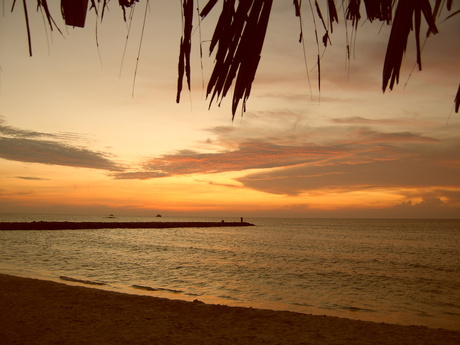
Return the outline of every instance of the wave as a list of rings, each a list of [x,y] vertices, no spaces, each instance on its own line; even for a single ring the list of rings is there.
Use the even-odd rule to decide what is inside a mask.
[[[89,285],[106,285],[105,283],[93,281],[87,280],[78,279],[70,277],[64,276],[59,276],[60,279],[63,280],[72,282],[81,283]]]
[[[335,308],[345,310],[352,312],[376,312],[376,310],[364,308],[362,308],[351,306],[338,306]]]
[[[148,291],[155,291],[175,293],[179,293],[183,294],[184,292],[185,291],[171,289],[163,288],[154,288],[147,286],[136,285],[132,285],[132,287],[138,289]]]

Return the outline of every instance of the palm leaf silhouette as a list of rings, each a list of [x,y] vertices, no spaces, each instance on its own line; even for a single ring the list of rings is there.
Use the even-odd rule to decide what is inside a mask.
[[[428,32],[435,34],[438,33],[429,0],[420,0],[416,1],[410,0],[399,0],[393,23],[387,48],[383,70],[383,91],[385,91],[389,83],[390,91],[393,87],[395,82],[399,83],[399,77],[400,69],[404,53],[406,49],[409,33],[415,28],[417,62],[420,71],[422,69],[420,43],[420,34],[421,16],[422,12],[429,27]]]
[[[218,2],[222,4],[219,18],[215,27],[210,46],[210,54],[215,51],[215,64],[207,88],[206,93],[210,100],[209,107],[215,100],[219,106],[233,86],[233,93],[231,110],[233,119],[240,104],[244,113],[262,53],[262,49],[271,12],[273,0],[208,0],[200,14],[202,19],[214,10]],[[384,61],[382,77],[382,90],[391,89],[399,82],[400,70],[410,33],[414,31],[416,46],[417,64],[420,71],[422,67],[420,40],[422,20],[428,25],[427,36],[438,33],[436,22],[443,8],[450,12],[453,6],[453,0],[363,0],[367,20],[371,22],[377,20],[392,25]],[[182,0],[183,30],[179,48],[178,79],[176,101],[180,101],[184,76],[186,77],[188,89],[190,90],[191,77],[190,56],[191,52],[194,0]],[[323,0],[329,16],[323,16],[320,4],[315,0],[316,16],[323,25],[324,32],[322,41],[325,47],[330,39],[329,30],[333,32],[332,22],[338,23],[337,7],[336,2],[344,11],[346,20],[351,21],[354,30],[358,30],[358,24],[362,18],[361,13],[362,5],[361,0]],[[84,12],[88,10],[88,0],[62,0],[62,16],[70,26],[74,13],[64,11],[64,5],[80,6]],[[98,17],[102,20],[109,0],[91,0],[90,10],[94,9]],[[37,7],[42,9],[50,26],[58,29],[48,7],[47,0],[37,0]],[[29,25],[27,3],[23,0],[23,5],[30,55],[32,55],[31,35]],[[118,0],[125,22],[126,20],[126,9],[135,5],[140,0]],[[300,17],[301,9],[301,0],[293,0],[295,15]],[[318,53],[317,67],[318,71],[318,87],[320,84],[320,57]],[[455,111],[459,111],[459,92],[455,99]],[[450,19],[460,12],[459,9],[447,16],[444,20]],[[102,4],[102,9],[98,13],[96,3]],[[14,0],[12,11],[16,4]]]
[[[458,113],[460,105],[460,83],[459,86],[454,102],[455,104],[455,112]]]

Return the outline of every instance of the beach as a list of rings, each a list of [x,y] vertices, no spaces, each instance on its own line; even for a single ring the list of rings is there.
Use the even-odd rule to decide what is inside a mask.
[[[0,343],[4,345],[15,344],[401,344],[460,344],[460,331],[447,330],[416,326],[404,326],[373,322],[367,322],[327,316],[316,316],[299,313],[205,304],[199,301],[190,302],[119,293],[28,278],[0,274]]]

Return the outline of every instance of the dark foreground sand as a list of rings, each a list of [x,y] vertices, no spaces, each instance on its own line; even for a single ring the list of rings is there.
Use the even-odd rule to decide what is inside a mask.
[[[460,344],[460,331],[437,330],[424,327],[404,326],[359,321],[323,316],[314,316],[296,313],[210,305],[199,302],[187,302],[124,294],[33,279],[0,275],[0,345],[17,344],[162,344],[345,344],[409,344],[413,345],[430,344]]]

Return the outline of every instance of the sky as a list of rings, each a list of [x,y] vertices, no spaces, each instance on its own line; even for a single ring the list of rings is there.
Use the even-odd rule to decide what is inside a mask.
[[[59,5],[49,3],[61,33],[46,26],[42,14],[36,11],[35,2],[28,2],[33,54],[30,58],[22,2],[11,13],[8,1],[3,3],[0,26],[0,213],[92,214],[236,217],[458,218],[460,214],[460,116],[453,112],[454,100],[460,82],[460,49],[458,16],[440,23],[448,14],[441,15],[438,26],[440,33],[427,39],[422,55],[423,71],[414,70],[415,46],[412,32],[402,66],[400,82],[392,91],[382,92],[382,69],[390,28],[377,22],[361,21],[355,34],[349,22],[345,28],[342,8],[326,51],[321,45],[321,90],[317,84],[316,57],[318,53],[311,11],[306,1],[302,9],[305,50],[299,41],[300,25],[291,1],[274,1],[262,56],[245,113],[238,112],[232,122],[231,97],[224,98],[220,106],[206,99],[206,87],[215,60],[209,54],[209,43],[220,6],[199,24],[195,14],[192,44],[192,89],[182,91],[181,102],[176,104],[177,67],[182,24],[180,1],[152,0],[139,2],[134,9],[130,30],[116,1],[111,2],[102,22],[98,22],[93,10],[88,12],[85,28],[66,27],[60,15]],[[352,39],[350,60],[345,59],[347,37]],[[320,39],[323,33],[321,24],[316,22]],[[205,54],[200,59],[200,44]],[[202,9],[206,1],[198,1]]]

